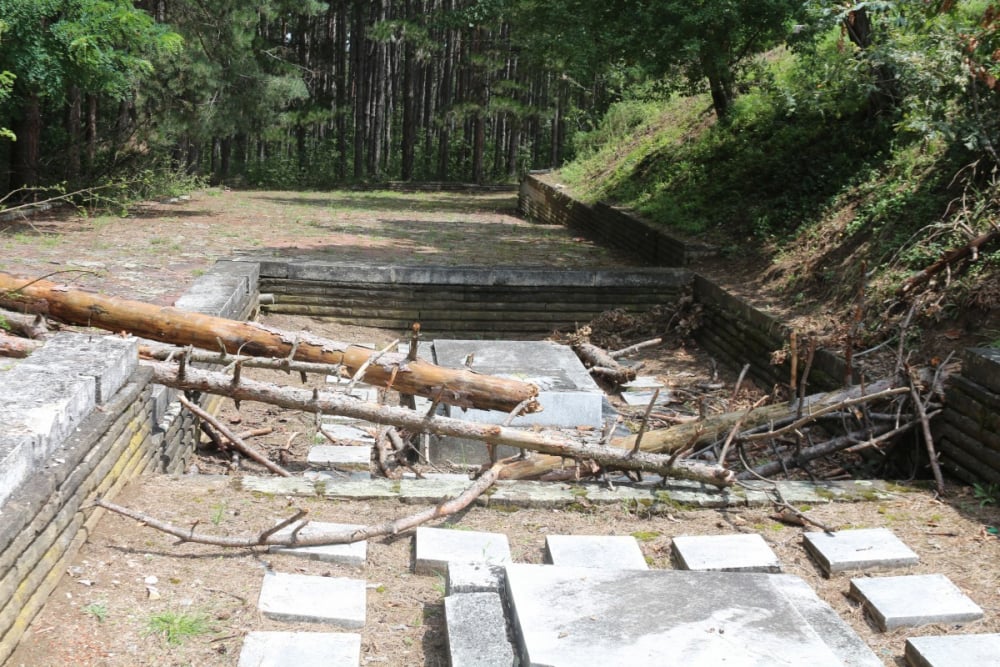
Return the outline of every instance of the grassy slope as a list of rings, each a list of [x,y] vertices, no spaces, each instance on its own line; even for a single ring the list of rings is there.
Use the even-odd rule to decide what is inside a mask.
[[[607,200],[635,209],[650,221],[674,232],[714,242],[722,249],[724,267],[740,265],[745,271],[730,273],[746,288],[743,293],[785,304],[788,317],[801,317],[802,327],[835,340],[843,336],[850,321],[863,272],[867,272],[864,323],[858,348],[863,349],[893,335],[910,306],[893,295],[902,280],[932,263],[945,250],[963,245],[967,239],[957,223],[964,222],[979,234],[996,221],[1000,206],[994,185],[992,204],[973,186],[960,187],[957,177],[971,158],[946,146],[903,139],[888,125],[873,121],[865,109],[840,109],[837,117],[796,113],[771,94],[753,93],[743,96],[726,124],[714,123],[707,97],[681,98],[659,103],[624,102],[612,109],[599,129],[577,138],[578,158],[557,175],[585,200]],[[1000,345],[1000,251],[994,243],[976,262],[963,264],[921,294],[921,307],[908,335],[929,357],[956,345]]]

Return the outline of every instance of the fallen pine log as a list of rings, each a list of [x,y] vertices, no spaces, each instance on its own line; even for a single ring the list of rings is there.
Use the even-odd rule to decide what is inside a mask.
[[[537,400],[538,388],[533,384],[478,373],[465,369],[448,369],[420,360],[410,360],[398,353],[385,353],[374,359],[376,353],[364,347],[330,340],[300,332],[288,332],[251,322],[243,322],[130,300],[91,293],[43,280],[26,280],[0,271],[0,305],[17,311],[37,313],[76,325],[97,327],[114,332],[124,331],[143,338],[218,351],[223,348],[229,353],[342,365],[352,376],[363,368],[362,381],[372,385],[422,396],[453,405],[509,412],[524,402],[523,413],[541,410]]]
[[[412,433],[421,432],[477,440],[497,445],[506,445],[552,455],[560,461],[567,459],[592,460],[602,466],[616,469],[654,472],[666,476],[698,480],[721,487],[734,483],[734,473],[719,466],[690,461],[674,461],[671,457],[643,452],[633,454],[616,447],[583,445],[560,436],[496,425],[489,425],[438,416],[430,417],[412,410],[364,402],[343,394],[308,390],[243,379],[235,382],[227,375],[164,362],[142,361],[143,365],[152,369],[154,382],[178,389],[195,390],[226,396],[241,401],[256,401],[291,409],[363,419],[378,424],[388,424],[406,429]]]
[[[43,342],[9,335],[0,330],[0,357],[19,358],[25,358],[38,348],[42,346]]]
[[[598,374],[616,384],[624,384],[636,379],[636,371],[621,364],[602,348],[586,342],[579,342],[572,345],[573,350],[581,360],[585,367],[589,368],[592,373]]]

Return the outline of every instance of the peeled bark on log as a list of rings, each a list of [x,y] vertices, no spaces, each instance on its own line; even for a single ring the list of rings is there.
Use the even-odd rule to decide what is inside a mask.
[[[616,469],[650,471],[666,476],[694,479],[721,487],[734,483],[734,473],[721,467],[690,461],[671,461],[670,457],[640,452],[633,455],[616,447],[582,445],[562,437],[497,425],[487,425],[439,416],[430,417],[408,409],[363,402],[343,394],[307,390],[244,379],[234,384],[231,378],[223,374],[187,368],[180,374],[178,365],[161,362],[144,362],[143,365],[152,369],[154,382],[179,389],[194,390],[227,396],[237,400],[253,400],[292,409],[357,418],[380,424],[389,424],[406,429],[412,433],[421,432],[477,440],[498,445],[506,445],[553,455],[559,461],[569,458],[590,459],[603,466]]]
[[[767,423],[795,417],[797,413],[797,401],[756,408],[748,414],[744,411],[726,413],[701,420],[645,432],[642,436],[640,450],[644,452],[664,454],[673,453],[687,446],[694,448],[722,440],[742,418],[743,429],[749,429]],[[554,456],[537,456],[526,460],[514,462],[506,466],[502,474],[502,479],[528,479],[540,477],[565,466],[565,460]],[[855,386],[850,388],[806,397],[804,401],[804,414],[862,396],[861,386]],[[635,446],[636,435],[611,439],[610,448],[630,450]],[[890,381],[882,381],[866,387],[865,395],[878,393],[890,387]]]
[[[0,357],[19,358],[26,358],[34,351],[41,347],[43,343],[34,340],[13,336],[0,332]]]
[[[572,348],[587,368],[618,384],[623,384],[636,379],[636,370],[624,366],[618,362],[607,352],[601,348],[586,342],[573,343]]]
[[[366,348],[299,333],[282,331],[258,323],[237,321],[119,298],[90,293],[43,280],[21,279],[0,271],[0,306],[24,312],[33,312],[78,325],[98,327],[115,332],[126,331],[137,336],[165,342],[233,353],[343,365],[352,376],[376,353]],[[361,379],[368,384],[395,389],[403,393],[419,395],[452,405],[508,412],[528,400],[524,413],[541,410],[537,400],[538,388],[533,384],[481,374],[465,369],[448,369],[420,360],[410,360],[398,353],[386,353],[368,365]]]

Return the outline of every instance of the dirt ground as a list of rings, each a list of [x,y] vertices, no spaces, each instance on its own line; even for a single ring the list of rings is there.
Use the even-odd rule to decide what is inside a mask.
[[[235,255],[272,256],[290,254],[365,262],[574,266],[622,266],[630,261],[555,228],[530,225],[515,216],[513,195],[365,193],[246,193],[211,191],[172,204],[152,204],[131,218],[83,218],[58,214],[0,226],[0,270],[31,277],[71,268],[85,271],[52,278],[109,293],[169,304],[217,258]],[[411,573],[411,536],[373,541],[365,567],[356,569],[254,551],[175,543],[173,539],[116,515],[105,515],[7,664],[14,666],[236,665],[244,633],[254,630],[319,628],[268,620],[257,612],[256,602],[265,570],[365,578],[368,585],[368,620],[362,634],[362,664],[447,665],[443,617],[443,580]],[[890,527],[922,560],[907,573],[944,573],[986,611],[985,620],[960,627],[930,627],[879,634],[857,603],[846,598],[849,575],[824,579],[802,548],[801,529],[783,525],[763,509],[707,510],[680,508],[668,515],[638,516],[622,506],[512,511],[474,507],[442,523],[456,528],[505,532],[518,562],[542,562],[546,533],[636,535],[651,567],[671,568],[671,538],[675,535],[760,532],[790,573],[801,576],[858,631],[888,665],[900,665],[906,636],[1000,631],[1000,542],[989,529],[1000,525],[998,509],[968,488],[955,486],[943,500],[916,489],[889,501],[807,507],[810,516],[834,528]],[[169,521],[229,535],[259,531],[303,506],[314,520],[371,523],[419,510],[393,501],[345,502],[251,494],[238,490],[234,482],[241,474],[261,474],[251,463],[231,471],[228,460],[206,453],[197,463],[198,475],[148,477],[131,485],[117,501]],[[679,400],[664,411],[682,415],[738,409],[753,402],[758,394],[749,386],[734,401],[731,395],[736,376],[681,339],[642,353],[643,373],[656,375],[676,392]],[[316,436],[313,416],[245,403],[238,414],[228,401],[218,415],[238,432],[267,425],[273,431],[249,441],[274,457],[285,448],[285,464],[295,472],[306,470],[305,452]],[[271,317],[269,323],[351,342],[386,343],[396,333],[336,325],[313,318]],[[152,627],[156,619],[199,620],[187,635],[180,629],[173,642]],[[294,377],[258,372],[258,376],[294,383]]]

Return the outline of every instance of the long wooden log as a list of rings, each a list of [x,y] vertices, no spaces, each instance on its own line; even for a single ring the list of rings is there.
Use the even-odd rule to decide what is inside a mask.
[[[288,332],[251,322],[243,322],[125,299],[91,293],[42,280],[28,280],[0,272],[0,305],[17,311],[38,313],[72,324],[97,327],[115,332],[125,331],[149,339],[217,351],[223,348],[230,353],[342,365],[353,375],[375,354],[372,350],[299,332]],[[368,365],[362,378],[365,383],[426,397],[448,404],[509,412],[526,400],[525,413],[541,410],[537,400],[538,388],[533,384],[478,373],[465,369],[448,369],[420,360],[409,360],[399,353],[387,353]]]
[[[9,335],[0,330],[0,357],[19,358],[24,358],[28,356],[37,349],[42,346],[43,342]]]
[[[424,432],[511,446],[552,455],[560,461],[567,459],[590,459],[603,466],[617,469],[655,472],[661,475],[698,480],[721,487],[732,484],[735,478],[732,472],[721,467],[690,461],[673,461],[668,456],[639,452],[633,455],[616,447],[583,445],[561,436],[497,425],[489,425],[438,416],[430,417],[412,410],[364,402],[343,394],[307,390],[244,379],[235,384],[228,375],[189,368],[180,373],[178,364],[143,360],[143,365],[152,368],[154,382],[179,389],[194,390],[227,396],[237,400],[257,401],[292,409],[338,415],[404,428],[411,432]]]

